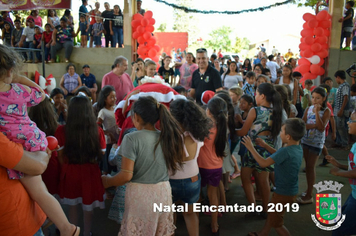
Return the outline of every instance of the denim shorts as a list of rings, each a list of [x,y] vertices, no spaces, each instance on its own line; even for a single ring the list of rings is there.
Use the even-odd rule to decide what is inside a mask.
[[[44,235],[41,228],[32,236],[44,236]]]
[[[101,45],[102,41],[101,43],[101,36],[94,36],[94,43],[96,46]]]
[[[192,178],[182,179],[170,179],[169,181],[171,186],[173,199],[173,203],[179,200],[183,201],[185,203],[191,204],[195,203],[199,200],[201,185],[201,178],[199,173],[198,175],[198,180],[192,182]]]
[[[319,156],[321,154],[322,150],[322,148],[313,147],[306,144],[302,144],[303,149],[308,149],[309,151],[310,152],[314,154],[317,154]]]

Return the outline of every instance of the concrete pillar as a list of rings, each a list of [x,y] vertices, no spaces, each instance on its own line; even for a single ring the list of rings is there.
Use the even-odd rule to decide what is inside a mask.
[[[330,49],[339,49],[340,47],[341,32],[342,28],[342,23],[338,22],[340,18],[344,17],[343,16],[344,2],[343,0],[330,0],[329,7],[329,12],[331,15],[332,19],[332,25],[330,37]]]
[[[132,28],[131,23],[133,14],[132,11],[132,5],[135,0],[124,0],[124,7],[123,11],[124,19],[124,33],[123,31],[124,37],[124,43],[125,47],[127,45],[131,46],[132,44],[132,40],[131,42],[132,36]]]

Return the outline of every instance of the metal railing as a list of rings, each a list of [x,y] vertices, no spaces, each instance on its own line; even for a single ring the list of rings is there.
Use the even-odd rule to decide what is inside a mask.
[[[41,52],[42,56],[41,55],[42,61],[42,76],[45,77],[45,51],[44,49],[45,45],[43,41],[41,41],[41,49],[28,48],[12,47],[8,47],[18,52],[22,55],[22,53],[24,53],[31,52],[29,53],[37,52]],[[34,56],[36,57],[35,54]]]

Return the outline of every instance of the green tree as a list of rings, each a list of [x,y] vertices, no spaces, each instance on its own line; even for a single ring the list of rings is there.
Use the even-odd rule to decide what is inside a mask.
[[[297,3],[299,7],[303,6],[310,7],[314,8],[315,6],[320,0],[295,0],[294,2],[296,5]]]
[[[161,23],[157,29],[157,31],[164,32],[166,31],[167,25],[166,23],[162,23],[162,25]]]
[[[218,49],[222,48],[222,51],[227,52],[231,51],[233,49],[230,35],[232,33],[232,29],[231,28],[226,26],[222,26],[222,27],[212,30],[210,34],[209,32],[210,39],[204,42],[205,47],[209,48]]]
[[[236,37],[235,42],[235,43],[232,50],[233,52],[237,53],[242,52],[240,51],[244,49],[249,50],[249,46],[250,40],[245,37],[243,38]]]
[[[173,30],[177,32],[188,32],[188,43],[189,47],[193,47],[196,46],[199,31],[196,25],[198,20],[194,15],[189,13],[185,13],[184,11],[176,9],[174,9],[174,13],[173,15],[174,21]],[[193,0],[177,0],[176,3],[178,5],[188,7],[193,7]]]

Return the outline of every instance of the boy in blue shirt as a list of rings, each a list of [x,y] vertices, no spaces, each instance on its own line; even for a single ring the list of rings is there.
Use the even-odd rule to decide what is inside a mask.
[[[255,97],[255,88],[256,78],[256,74],[253,72],[251,71],[246,74],[246,82],[242,89],[243,89],[245,95],[246,94],[247,94],[253,97]]]
[[[94,103],[96,102],[96,98],[97,86],[96,79],[94,75],[90,73],[90,66],[86,64],[82,67],[83,71],[83,74],[80,75],[80,77],[82,81],[83,86],[84,86],[88,87],[92,95],[93,104]]]
[[[330,170],[330,173],[335,176],[339,176],[349,178],[349,181],[352,191],[342,208],[342,214],[346,215],[345,221],[341,225],[341,226],[332,232],[333,236],[338,235],[336,236],[347,235],[356,235],[356,226],[355,222],[356,214],[356,164],[355,166],[356,158],[356,143],[354,143],[352,147],[348,156],[348,165],[344,165],[339,162],[333,157],[329,155],[325,157],[331,164],[336,166]],[[356,135],[356,112],[353,112],[348,123],[349,130],[349,134]]]
[[[255,139],[257,144],[267,149],[272,155],[265,159],[256,151],[249,136],[243,137],[242,142],[251,153],[253,157],[263,169],[274,164],[275,178],[275,188],[271,201],[275,207],[277,203],[281,203],[283,206],[283,212],[269,212],[264,228],[259,233],[253,232],[249,233],[249,235],[257,235],[261,236],[264,235],[268,236],[271,228],[275,228],[279,236],[280,235],[290,235],[289,231],[284,225],[283,219],[285,210],[285,205],[290,205],[295,202],[296,196],[298,192],[298,175],[303,156],[303,151],[300,142],[306,131],[305,122],[298,118],[291,118],[286,120],[281,129],[280,135],[282,142],[286,145],[277,151],[259,139]]]

